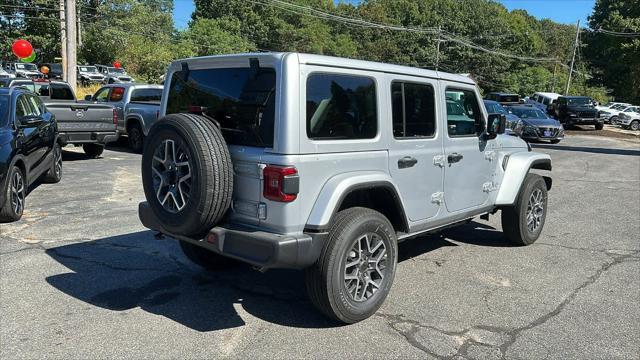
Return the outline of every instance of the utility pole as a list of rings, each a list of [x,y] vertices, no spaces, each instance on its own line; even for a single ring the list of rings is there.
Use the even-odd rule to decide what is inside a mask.
[[[66,27],[65,20],[66,22],[65,9],[65,0],[59,0],[59,6],[60,26],[61,36],[60,34],[61,42],[61,56],[62,62],[63,80],[67,82],[67,67],[66,69],[67,62],[66,58],[67,54],[66,55],[67,50],[66,45],[66,33],[65,29]]]
[[[440,58],[440,54],[441,34],[441,26],[439,26],[438,29],[437,45],[435,69],[435,71],[438,71]]]
[[[76,46],[77,42],[76,33],[76,5],[75,0],[65,0],[66,2],[65,6],[66,14],[66,39],[67,61],[66,67],[67,71],[67,81],[75,93],[77,88],[76,84],[77,80],[76,70],[77,58],[77,53]]]
[[[557,70],[558,64],[557,60],[554,64],[554,68],[553,81],[551,93],[555,93],[556,86],[557,80]]]
[[[575,63],[575,59],[577,50],[579,37],[580,27],[580,20],[577,21],[577,26],[575,42],[574,42],[572,59],[566,87],[565,95],[568,95],[571,83],[571,80],[574,67]]]

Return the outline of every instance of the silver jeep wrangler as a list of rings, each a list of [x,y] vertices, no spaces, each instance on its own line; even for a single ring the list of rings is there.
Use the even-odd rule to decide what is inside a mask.
[[[398,257],[397,242],[422,234],[429,233],[501,210],[504,235],[519,246],[534,243],[544,226],[551,178],[530,173],[530,169],[552,170],[550,156],[533,152],[524,141],[504,134],[505,120],[502,115],[486,113],[477,85],[468,77],[401,66],[297,53],[264,53],[194,58],[176,61],[169,66],[162,100],[161,119],[151,127],[142,158],[142,178],[147,201],[139,205],[139,217],[145,226],[178,240],[187,257],[207,269],[219,269],[238,259],[262,270],[273,268],[305,269],[308,294],[316,307],[331,318],[350,324],[370,316],[381,306],[392,285]]]

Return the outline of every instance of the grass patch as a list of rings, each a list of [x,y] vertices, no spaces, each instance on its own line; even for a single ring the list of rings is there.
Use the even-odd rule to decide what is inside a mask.
[[[82,100],[84,100],[85,95],[92,95],[103,85],[101,84],[91,84],[86,86],[82,86],[78,84],[76,95],[77,99]]]

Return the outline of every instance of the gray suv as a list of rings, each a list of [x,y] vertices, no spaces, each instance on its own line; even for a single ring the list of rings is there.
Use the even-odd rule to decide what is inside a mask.
[[[505,115],[486,113],[477,85],[468,77],[394,65],[294,53],[265,53],[207,57],[178,60],[169,66],[161,104],[160,120],[151,127],[142,156],[142,180],[147,201],[139,205],[139,217],[145,226],[178,240],[186,256],[206,269],[220,269],[236,259],[253,265],[258,269],[283,268],[305,269],[308,294],[314,305],[326,315],[341,322],[354,323],[370,316],[381,306],[391,288],[398,259],[397,242],[466,222],[477,216],[486,217],[500,210],[505,237],[519,245],[529,245],[538,239],[544,225],[551,178],[531,173],[530,169],[551,170],[550,156],[533,152],[522,139],[504,135]]]

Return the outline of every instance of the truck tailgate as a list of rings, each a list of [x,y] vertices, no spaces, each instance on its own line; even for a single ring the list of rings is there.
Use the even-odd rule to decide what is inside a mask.
[[[66,103],[62,102],[46,103],[47,109],[54,114],[58,124],[59,131],[64,132],[103,132],[116,131],[116,125],[114,121],[114,109],[111,105],[73,102]]]

